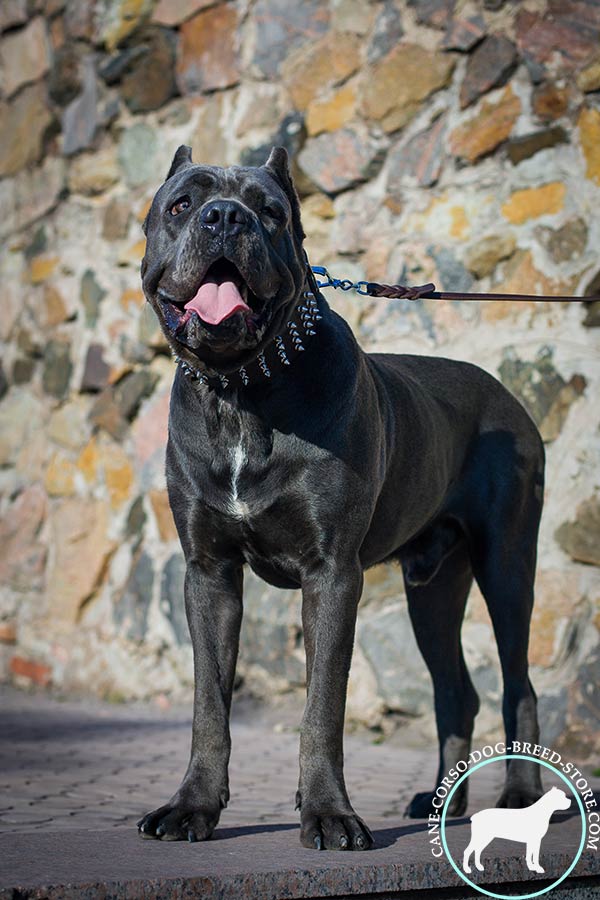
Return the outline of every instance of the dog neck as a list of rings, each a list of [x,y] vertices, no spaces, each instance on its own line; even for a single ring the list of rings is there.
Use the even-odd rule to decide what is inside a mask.
[[[276,335],[272,341],[259,353],[255,360],[234,372],[225,374],[210,374],[194,367],[173,352],[174,359],[180,365],[185,376],[198,389],[233,388],[243,388],[274,377],[286,367],[291,365],[298,356],[305,351],[306,345],[317,333],[318,323],[322,318],[319,302],[323,299],[318,291],[314,277],[311,272],[307,279],[307,289],[302,292],[300,303],[295,307],[292,317],[287,321],[285,333]]]

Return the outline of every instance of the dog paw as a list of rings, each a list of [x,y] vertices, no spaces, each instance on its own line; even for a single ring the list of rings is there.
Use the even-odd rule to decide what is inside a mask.
[[[541,797],[543,792],[536,789],[528,789],[517,787],[510,787],[504,789],[497,802],[495,807],[504,808],[516,809],[529,807]]]
[[[303,846],[310,849],[325,850],[355,850],[359,851],[371,849],[374,843],[372,834],[364,822],[355,814],[343,814],[335,815],[314,813],[309,811],[303,811],[301,822],[301,832],[300,839]]]
[[[442,809],[433,807],[432,802],[435,796],[434,792],[419,792],[413,796],[405,811],[405,816],[412,818],[426,818],[432,813],[440,813]],[[467,797],[464,791],[458,789],[453,796],[447,810],[447,815],[455,817],[464,815],[467,804]]]
[[[204,809],[183,804],[168,804],[148,813],[138,821],[137,825],[140,836],[147,839],[157,839],[165,841],[181,841],[186,840],[192,842],[206,840],[210,838],[218,822],[221,809],[215,810]]]
[[[433,810],[432,801],[434,797],[434,792],[420,792],[415,794],[405,809],[405,816],[412,818],[427,818]]]

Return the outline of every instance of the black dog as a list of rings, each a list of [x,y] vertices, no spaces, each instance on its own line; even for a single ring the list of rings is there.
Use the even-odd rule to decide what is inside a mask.
[[[310,848],[369,849],[373,836],[351,806],[344,783],[342,743],[346,690],[364,569],[389,559],[402,563],[410,613],[418,643],[433,678],[440,747],[440,777],[468,753],[478,699],[466,669],[460,642],[461,620],[474,575],[485,597],[497,638],[504,679],[503,711],[507,740],[538,741],[536,698],[528,677],[527,648],[543,482],[543,445],[530,417],[502,385],[474,365],[437,358],[363,353],[346,324],[319,293],[303,251],[299,204],[283,149],[275,148],[265,166],[254,168],[193,165],[189,148],[179,147],[166,181],[155,197],[145,225],[148,241],[142,269],[144,291],[179,362],[171,396],[167,469],[169,497],[186,561],[185,600],[195,659],[195,695],[191,759],[180,788],[166,805],[146,815],[138,824],[142,835],[170,840],[209,838],[228,799],[229,715],[242,612],[242,574],[244,562],[270,584],[284,588],[301,587],[308,693],[300,744],[300,773],[297,803],[301,810],[301,843]],[[542,794],[538,765],[511,761],[499,806],[527,806]],[[416,794],[408,810],[412,817],[428,815],[432,793]],[[467,789],[456,793],[449,813],[464,813]]]

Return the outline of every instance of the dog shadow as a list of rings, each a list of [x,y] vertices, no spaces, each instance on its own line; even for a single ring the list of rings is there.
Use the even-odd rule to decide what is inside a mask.
[[[295,830],[299,831],[300,826],[299,822],[288,823],[260,823],[252,825],[219,827],[212,836],[212,841],[224,841],[239,837],[260,834],[270,834]],[[374,840],[374,849],[381,849],[395,845],[401,839],[409,835],[428,832],[427,820],[423,819],[402,825],[375,828],[371,829]],[[580,814],[578,805],[572,804],[571,808],[555,813],[552,817],[550,825],[560,824]],[[470,825],[470,815],[445,820],[447,828]],[[596,802],[600,807],[600,791],[593,791]]]
[[[265,823],[261,824],[218,828],[212,836],[212,841],[228,840],[239,837],[260,834],[269,834],[300,829],[299,823]],[[427,822],[417,823],[401,826],[392,826],[388,828],[371,828],[374,840],[374,849],[382,849],[396,844],[403,837],[421,832],[427,834]],[[454,819],[449,825],[459,824]],[[462,819],[462,823],[467,823],[468,819]]]

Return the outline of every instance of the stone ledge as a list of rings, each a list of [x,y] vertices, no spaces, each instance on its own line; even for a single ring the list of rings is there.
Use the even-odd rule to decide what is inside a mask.
[[[0,900],[90,900],[96,898],[123,900],[201,897],[207,900],[237,900],[242,897],[264,900],[329,897],[395,897],[427,899],[434,896],[451,900],[479,896],[459,879],[445,858],[436,861],[431,855],[425,823],[372,822],[377,848],[367,853],[315,852],[300,847],[296,823],[219,828],[211,841],[194,845],[140,840],[131,828],[113,828],[105,831],[14,833],[3,834],[0,867]],[[541,859],[547,874],[531,878],[518,844],[498,840],[494,846],[494,859],[482,855],[486,870],[480,883],[517,895],[539,889],[561,875],[572,858],[562,848],[575,845],[579,818],[571,816],[552,824],[543,844]],[[597,896],[600,884],[600,856],[585,850],[570,879],[551,892],[552,900],[558,900],[562,893],[569,900]],[[468,821],[463,819],[450,824],[448,844],[463,847],[468,841]]]

